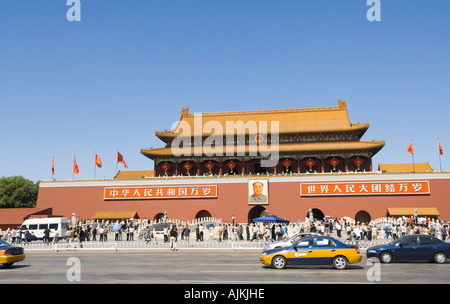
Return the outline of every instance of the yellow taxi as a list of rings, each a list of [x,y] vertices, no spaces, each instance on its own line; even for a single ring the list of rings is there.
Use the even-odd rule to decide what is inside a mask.
[[[4,267],[10,267],[16,262],[23,261],[25,258],[24,250],[22,247],[14,246],[0,239],[0,264],[3,264]]]
[[[358,246],[345,244],[338,240],[331,237],[323,236],[314,236],[300,239],[299,241],[288,247],[282,247],[263,251],[260,257],[261,264],[270,265],[277,269],[282,269],[289,265],[331,265],[336,269],[345,269],[349,264],[358,263],[361,261],[362,257]]]

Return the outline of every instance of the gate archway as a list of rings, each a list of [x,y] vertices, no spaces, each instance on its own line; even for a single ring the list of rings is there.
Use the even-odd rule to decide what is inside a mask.
[[[204,218],[212,217],[210,212],[206,210],[200,210],[200,212],[199,210],[195,216],[195,219]]]
[[[366,223],[366,224],[370,222],[371,221],[371,217],[369,213],[363,210],[361,210],[357,212],[355,216],[355,222],[358,223]]]
[[[319,220],[323,220],[323,219],[325,216],[323,212],[320,209],[314,208],[311,209],[313,216],[313,218]],[[309,216],[309,211],[308,211],[305,216],[305,217],[309,218],[310,214]]]
[[[254,218],[256,218],[264,216],[263,213],[263,212],[267,210],[262,206],[261,205],[257,205],[250,209],[250,210],[248,213],[248,223],[251,223]]]

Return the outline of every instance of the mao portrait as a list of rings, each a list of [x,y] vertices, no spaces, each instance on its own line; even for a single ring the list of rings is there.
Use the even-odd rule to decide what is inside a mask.
[[[268,204],[268,180],[266,179],[251,179],[253,180],[248,180],[248,186],[249,204]]]

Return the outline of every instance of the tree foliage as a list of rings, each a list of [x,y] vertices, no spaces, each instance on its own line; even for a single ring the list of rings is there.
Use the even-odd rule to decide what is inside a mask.
[[[36,206],[37,196],[38,196],[39,182],[35,183],[21,176],[13,176],[11,177],[4,177],[0,178],[0,208],[23,208],[27,207],[31,208]]]

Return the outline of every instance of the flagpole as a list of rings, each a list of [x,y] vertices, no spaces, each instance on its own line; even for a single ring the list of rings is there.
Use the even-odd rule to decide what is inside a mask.
[[[74,169],[73,167],[72,174],[72,180],[74,180]],[[74,151],[74,161],[75,159],[75,149]]]
[[[53,177],[54,173],[54,150],[52,153],[52,166],[51,175],[51,179],[49,180],[53,180],[54,176]]]
[[[415,169],[414,154],[414,149],[411,154],[412,154],[413,169],[413,175],[415,173]],[[413,143],[413,139],[411,139],[411,145]]]
[[[118,163],[117,159],[119,151],[118,153],[118,149],[117,148],[116,155],[116,177],[118,173]]]
[[[96,166],[97,168],[96,159],[96,151],[95,149],[94,158],[94,181],[96,178]]]
[[[442,168],[441,157],[440,142],[438,137],[437,141],[438,139],[438,148],[439,158],[440,168],[440,172],[442,172]]]

